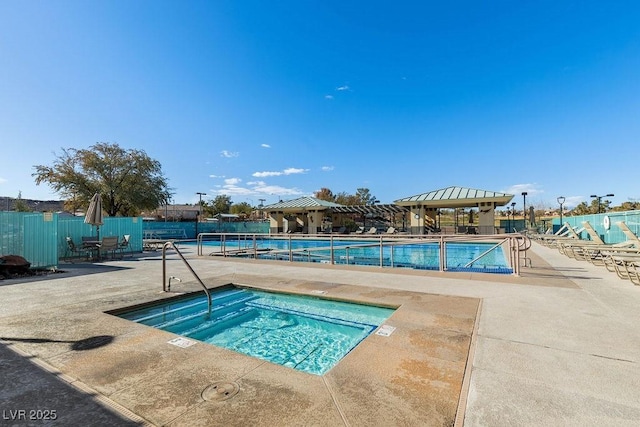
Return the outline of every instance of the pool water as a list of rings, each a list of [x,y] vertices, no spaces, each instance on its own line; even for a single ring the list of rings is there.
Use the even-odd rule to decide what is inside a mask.
[[[379,243],[363,240],[347,240],[333,239],[334,258],[333,262],[337,264],[371,265],[378,266],[432,270],[440,270],[440,245],[436,242],[406,244],[383,245],[381,255]],[[470,243],[457,242],[445,244],[445,265],[447,270],[452,271],[486,272],[512,275],[513,271],[509,265],[502,247],[493,243],[476,242]],[[318,239],[274,239],[264,238],[255,240],[256,248],[260,251],[256,258],[327,263],[331,260],[330,241]],[[225,244],[226,250],[247,249],[249,255],[253,247],[253,240],[228,240]],[[217,241],[203,241],[203,245],[215,252],[221,251],[221,243]]]
[[[212,311],[209,316],[206,295],[200,294],[118,314],[123,318],[228,349],[312,374],[321,375],[325,373],[394,313],[394,309],[301,296],[266,292],[243,288],[232,287],[212,292]]]

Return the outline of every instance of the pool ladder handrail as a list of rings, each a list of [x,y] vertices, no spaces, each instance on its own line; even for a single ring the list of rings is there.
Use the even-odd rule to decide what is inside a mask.
[[[168,241],[163,244],[162,251],[162,260],[163,282],[163,291],[168,292],[167,284],[166,265],[166,251],[169,246],[173,248],[202,287],[207,297],[208,309],[209,314],[211,313],[212,305],[210,292],[203,282],[173,242]]]

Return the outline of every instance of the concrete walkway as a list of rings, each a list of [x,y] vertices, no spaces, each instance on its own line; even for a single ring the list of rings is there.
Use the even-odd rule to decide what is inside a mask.
[[[567,258],[556,251],[534,244],[530,252],[534,267],[524,269],[522,277],[455,273],[444,274],[416,271],[295,264],[189,256],[189,261],[209,286],[232,282],[298,292],[321,289],[346,298],[402,305],[399,316],[389,319],[401,326],[393,341],[367,340],[327,375],[310,380],[310,376],[222,351],[206,344],[195,347],[187,364],[182,353],[166,348],[167,333],[128,323],[103,312],[163,297],[159,256],[154,253],[101,264],[64,266],[65,273],[50,275],[46,279],[0,282],[0,425],[203,425],[222,421],[229,425],[430,425],[501,426],[513,425],[640,426],[640,289],[599,267]],[[192,388],[199,392],[210,382],[219,377],[242,378],[242,397],[223,404],[172,394],[169,407],[164,402],[168,386]],[[185,280],[173,289],[198,291],[185,268],[176,260],[170,273]],[[211,355],[226,358],[222,364],[210,360]],[[414,374],[407,370],[407,361],[413,361]],[[370,363],[379,368],[360,369]],[[306,383],[310,390],[296,388]],[[468,340],[474,327],[473,344]]]

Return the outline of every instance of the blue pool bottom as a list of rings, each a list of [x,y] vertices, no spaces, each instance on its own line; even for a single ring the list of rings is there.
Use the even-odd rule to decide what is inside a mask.
[[[305,372],[318,375],[324,374],[387,319],[393,313],[394,309],[294,295],[264,292],[251,289],[230,287],[212,293],[212,313],[208,313],[206,295],[200,294],[118,314],[123,318],[171,332]]]

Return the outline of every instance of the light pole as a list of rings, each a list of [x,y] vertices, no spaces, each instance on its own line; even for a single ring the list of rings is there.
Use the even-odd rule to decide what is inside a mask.
[[[564,226],[563,225],[563,205],[565,201],[566,200],[564,196],[559,196],[557,199],[558,202],[560,206],[560,227]]]
[[[508,206],[506,210],[507,212],[508,221],[507,226],[507,232],[510,232],[511,226],[511,216],[510,218],[511,211],[509,207]]]
[[[603,196],[593,195],[589,196],[592,198],[597,198],[598,203],[597,207],[598,206],[597,212],[599,215],[601,208],[601,199],[605,197],[614,197],[614,194],[607,194]]]
[[[513,225],[515,222],[515,210],[516,202],[512,202],[511,204],[512,218],[512,223],[510,223],[510,232],[513,232]]]
[[[525,228],[528,228],[526,224],[526,196],[529,194],[526,192],[522,192],[521,194],[523,197],[523,219]]]
[[[257,200],[261,201],[260,202],[259,208],[260,210],[260,220],[264,219],[263,218],[263,214],[264,202],[267,200],[263,198],[261,198]]]
[[[197,239],[198,233],[198,225],[200,214],[200,210],[202,207],[202,196],[206,196],[207,194],[202,192],[198,192],[195,194],[199,195],[199,205],[197,213],[196,221],[195,226],[195,233]]]

